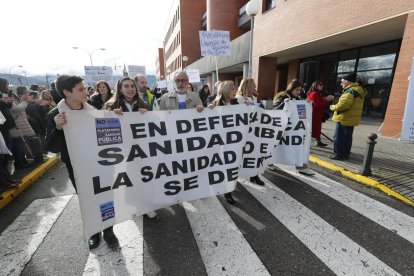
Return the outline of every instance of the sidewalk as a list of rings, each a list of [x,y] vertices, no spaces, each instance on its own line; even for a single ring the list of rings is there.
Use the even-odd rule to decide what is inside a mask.
[[[22,183],[19,184],[19,188],[14,190],[10,190],[1,194],[3,198],[0,201],[0,210],[4,207],[9,203],[15,198],[31,184],[41,177],[45,172],[56,164],[59,160],[57,156],[48,157],[48,158],[45,162],[38,166],[34,168],[30,168],[22,170],[16,171],[13,177],[22,179]]]
[[[311,146],[311,161],[327,168],[332,169],[341,173],[345,176],[352,178],[367,185],[376,186],[387,193],[405,202],[410,205],[414,206],[414,144],[400,141],[395,138],[382,137],[378,131],[381,126],[382,120],[369,118],[363,118],[360,125],[354,128],[353,143],[349,160],[332,160],[327,157],[333,153],[333,144],[321,135],[322,141],[329,145],[325,148]],[[371,132],[378,135],[375,146],[371,168],[372,176],[368,177],[361,176],[362,167],[364,155],[367,147],[368,136]],[[322,132],[332,139],[335,127],[335,123],[330,120],[322,125]]]

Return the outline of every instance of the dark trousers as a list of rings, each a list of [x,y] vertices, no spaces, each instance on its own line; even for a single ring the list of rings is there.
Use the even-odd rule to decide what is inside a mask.
[[[343,126],[339,123],[336,123],[336,127],[334,135],[334,153],[339,156],[344,157],[349,156],[351,150],[352,144],[352,138],[354,127],[352,126]]]

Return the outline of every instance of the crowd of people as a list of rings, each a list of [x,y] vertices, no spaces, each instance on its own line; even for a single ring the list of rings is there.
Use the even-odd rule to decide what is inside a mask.
[[[151,91],[147,86],[147,81],[145,75],[138,75],[133,78],[126,76],[119,80],[113,91],[107,82],[99,80],[94,88],[85,87],[82,78],[77,76],[61,75],[52,85],[50,90],[39,86],[18,86],[12,91],[6,79],[0,78],[0,110],[2,114],[0,129],[1,133],[0,142],[0,192],[17,188],[21,180],[12,178],[8,168],[9,160],[13,159],[15,169],[20,169],[42,163],[44,154],[48,152],[60,153],[61,159],[66,165],[70,179],[76,191],[77,186],[64,135],[63,127],[66,122],[65,112],[71,110],[111,110],[120,116],[125,112],[148,112],[160,110],[172,110],[195,109],[201,113],[206,107],[210,108],[238,104],[254,105],[263,108],[258,101],[259,95],[253,78],[243,78],[237,88],[233,80],[217,81],[211,91],[209,85],[204,85],[196,93],[185,70],[174,74],[174,89],[170,91]],[[312,120],[312,136],[315,140],[313,146],[324,147],[328,145],[321,141],[321,126],[329,110],[334,112],[333,119],[337,124],[334,139],[334,152],[331,159],[348,159],[352,143],[352,135],[353,127],[359,124],[365,94],[356,81],[356,74],[350,74],[342,78],[343,93],[336,104],[331,104],[334,97],[325,93],[322,82],[315,79],[308,92],[304,92],[304,86],[296,79],[291,81],[285,90],[275,94],[273,101],[273,109],[282,109],[288,100],[308,99],[313,105]],[[118,241],[111,226],[103,231],[103,237],[109,246],[115,249],[118,245]],[[97,233],[89,239],[89,249],[95,248],[100,244],[101,233]],[[257,174],[249,180],[258,185],[266,185]],[[297,169],[301,174],[314,175],[305,165]],[[231,193],[227,193],[223,196],[230,205],[236,202]],[[158,217],[155,211],[145,214],[150,218]]]

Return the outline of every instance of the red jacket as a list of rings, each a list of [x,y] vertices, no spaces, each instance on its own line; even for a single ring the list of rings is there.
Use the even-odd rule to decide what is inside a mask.
[[[321,94],[321,92],[315,91],[311,91],[307,97],[307,99],[311,100],[312,102],[313,109],[312,114],[312,137],[318,139],[320,139],[321,130],[323,115],[324,109],[329,106],[329,102],[324,99]]]

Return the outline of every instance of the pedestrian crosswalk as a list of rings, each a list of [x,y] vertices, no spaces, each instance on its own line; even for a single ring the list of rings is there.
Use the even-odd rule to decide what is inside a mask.
[[[103,241],[98,248],[86,254],[83,261],[70,264],[80,269],[74,274],[47,266],[40,275],[153,275],[157,274],[178,275],[414,275],[414,217],[390,207],[385,204],[319,174],[312,177],[301,176],[289,167],[280,166],[282,170],[275,172],[266,172],[260,177],[267,183],[262,187],[241,178],[234,194],[236,205],[229,205],[222,196],[206,198],[169,207],[158,211],[158,219],[150,219],[140,216],[115,226],[114,230],[120,242],[120,249],[113,251]],[[26,265],[34,260],[34,255],[41,255],[43,251],[57,250],[44,241],[52,231],[62,233],[58,236],[68,244],[74,242],[66,232],[65,223],[57,223],[62,218],[77,201],[76,194],[35,200],[0,236],[0,275],[39,275]],[[59,258],[71,259],[74,254],[82,255],[87,249],[85,242],[81,253],[74,250],[59,254]],[[81,220],[79,215],[72,220]],[[49,262],[57,261],[50,257]]]

